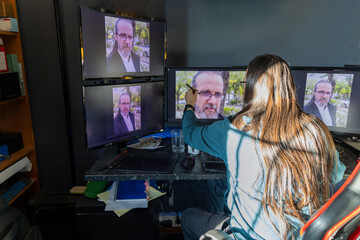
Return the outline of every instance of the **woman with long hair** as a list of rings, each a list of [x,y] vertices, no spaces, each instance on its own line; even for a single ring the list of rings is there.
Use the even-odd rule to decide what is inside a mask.
[[[195,148],[223,159],[227,166],[228,190],[225,198],[226,204],[230,211],[229,226],[230,233],[237,239],[298,239],[301,226],[329,199],[332,185],[341,180],[345,169],[344,165],[340,161],[331,135],[325,124],[317,118],[302,111],[298,104],[294,82],[288,64],[281,58],[274,55],[263,55],[257,57],[250,62],[247,69],[244,102],[244,107],[240,112],[233,116],[207,126],[199,125],[191,107],[187,108],[183,116],[182,126],[186,143]],[[192,208],[183,212],[182,219],[182,226],[185,239],[197,239],[205,232],[213,228],[219,223],[226,219],[226,215],[210,213],[200,209]],[[194,106],[198,92],[190,89],[185,95],[186,104]]]

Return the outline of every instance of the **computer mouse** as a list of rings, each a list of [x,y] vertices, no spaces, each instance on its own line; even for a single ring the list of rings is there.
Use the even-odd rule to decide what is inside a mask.
[[[195,162],[195,158],[188,156],[184,158],[183,158],[181,162],[181,167],[186,170],[189,170],[190,169],[194,166]]]

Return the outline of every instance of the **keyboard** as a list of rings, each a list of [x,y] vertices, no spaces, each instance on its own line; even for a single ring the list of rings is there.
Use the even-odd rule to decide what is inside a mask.
[[[223,162],[223,160],[217,157],[213,156],[209,154],[205,154],[207,155],[207,161],[210,162]]]
[[[202,162],[202,166],[204,170],[205,171],[211,173],[226,173],[227,168],[223,160],[219,158],[206,153],[205,161],[204,159]]]

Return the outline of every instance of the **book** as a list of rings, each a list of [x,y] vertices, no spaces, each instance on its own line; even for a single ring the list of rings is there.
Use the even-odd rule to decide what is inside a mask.
[[[24,157],[11,165],[2,171],[0,173],[0,184],[2,183],[11,177],[15,174],[20,171],[24,171],[27,172],[31,171],[32,165],[28,157]]]
[[[8,67],[5,53],[5,47],[1,45],[0,46],[0,72],[6,72],[8,71]]]
[[[133,200],[140,201],[146,201],[147,198],[146,193],[147,185],[147,181],[145,180],[130,180],[126,181],[119,181],[117,182],[116,195],[115,201],[117,202],[124,201],[135,201]]]
[[[119,208],[119,204],[121,204],[122,203],[115,202],[113,199],[112,190],[114,190],[116,185],[116,181],[113,184],[114,188],[113,186],[111,189],[97,195],[98,196],[100,201],[102,201],[106,204],[105,211],[114,211],[115,214],[119,217],[123,216],[126,213],[132,209],[133,208]],[[166,193],[160,190],[149,185],[149,187],[147,191],[147,201],[150,201],[166,194]]]
[[[16,181],[9,187],[3,192],[2,191],[1,195],[5,200],[7,202],[11,201],[15,196],[31,182],[28,178],[24,176],[19,176],[21,177],[17,177]]]
[[[107,203],[105,207],[105,211],[111,211],[123,209],[143,208],[147,208],[148,204],[147,197],[139,199],[125,199],[116,201],[118,190],[118,185],[119,181],[114,181],[110,191]],[[143,183],[146,181],[142,179]]]
[[[8,64],[8,70],[14,72],[19,72],[19,70],[17,54],[6,54],[7,66]]]

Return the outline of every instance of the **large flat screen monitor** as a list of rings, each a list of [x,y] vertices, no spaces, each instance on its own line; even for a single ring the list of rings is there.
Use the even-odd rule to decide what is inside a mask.
[[[110,78],[118,79],[128,77],[132,78],[141,77],[164,76],[165,36],[165,23],[156,21],[126,17],[114,14],[92,10],[90,9],[80,8],[81,24],[82,73],[83,80]]]
[[[164,126],[163,122],[164,116],[164,82],[144,82],[142,83],[107,85],[85,86],[83,91],[84,97],[84,103],[86,134],[87,149],[90,149],[101,146],[110,145],[114,143],[123,143],[129,140],[162,131]]]
[[[246,67],[232,68],[223,68],[216,67],[212,68],[167,68],[167,120],[169,123],[180,124],[185,104],[184,94],[189,88],[185,85],[187,84],[197,89],[199,93],[195,107],[195,114],[201,121],[210,122],[222,119],[227,116],[232,115],[240,111],[243,107],[244,79]]]
[[[314,115],[321,119],[328,127],[331,132],[339,134],[360,135],[360,70],[349,69],[345,68],[305,68],[307,67],[297,68],[293,67],[291,71],[297,88],[298,100],[299,104],[303,109],[306,112]]]

